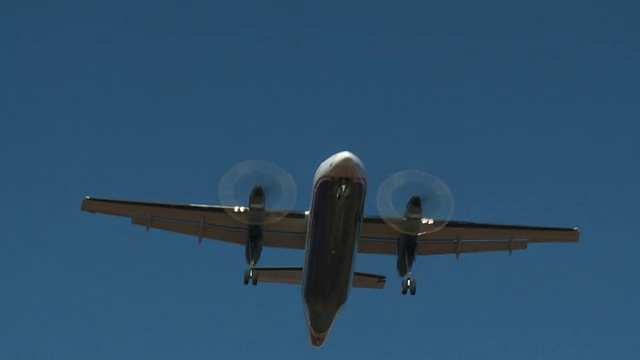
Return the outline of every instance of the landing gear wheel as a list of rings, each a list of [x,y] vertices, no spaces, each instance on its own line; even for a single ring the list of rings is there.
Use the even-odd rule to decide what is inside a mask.
[[[251,277],[252,281],[252,285],[257,285],[258,281],[258,274],[257,272],[253,272],[252,276]]]
[[[244,273],[244,281],[243,279],[244,285],[248,285],[250,276],[249,270],[245,270]]]
[[[409,288],[410,293],[411,295],[415,295],[416,291],[416,281],[414,279],[410,279]]]
[[[408,279],[403,279],[402,282],[402,294],[405,295],[406,295],[408,287],[408,282],[407,284],[408,280],[407,282]]]

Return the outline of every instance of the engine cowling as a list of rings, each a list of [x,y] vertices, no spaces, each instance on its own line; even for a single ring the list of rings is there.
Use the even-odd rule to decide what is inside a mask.
[[[418,234],[421,225],[422,213],[422,202],[419,196],[413,195],[406,204],[403,221],[407,223],[402,226],[409,233],[403,233],[398,240],[398,248],[397,269],[400,276],[405,276],[410,270],[416,258],[417,246],[417,235],[411,235],[414,234]]]
[[[252,267],[256,265],[261,255],[263,247],[263,230],[261,225],[248,225],[247,238],[245,248],[245,257],[248,264]]]

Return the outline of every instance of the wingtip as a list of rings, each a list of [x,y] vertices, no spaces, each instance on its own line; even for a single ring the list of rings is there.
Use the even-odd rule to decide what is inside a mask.
[[[81,211],[85,211],[92,212],[87,207],[87,201],[91,200],[93,199],[89,196],[85,196],[81,204]]]

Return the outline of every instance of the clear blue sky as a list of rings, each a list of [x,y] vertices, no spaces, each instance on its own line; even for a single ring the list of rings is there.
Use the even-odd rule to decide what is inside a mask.
[[[403,1],[318,2],[114,1],[6,1],[0,3],[0,194],[0,359],[110,359],[315,358],[514,359],[636,359],[638,351],[638,242],[640,73],[640,7],[636,1],[577,5],[567,2],[500,3]],[[245,287],[241,279],[245,264],[242,247],[153,230],[148,234],[125,219],[80,212],[83,195],[129,199],[193,203],[217,203],[217,183],[228,168],[248,158],[273,161],[291,172],[299,188],[296,209],[307,210],[313,173],[320,162],[339,149],[355,152],[368,168],[370,190],[366,211],[374,215],[376,186],[397,170],[420,169],[436,175],[448,183],[456,199],[455,220],[547,226],[580,226],[581,243],[538,245],[510,257],[505,253],[419,258],[414,272],[420,287],[415,297],[402,296],[393,256],[358,256],[357,270],[388,275],[388,287],[384,291],[354,289],[323,348],[311,348],[305,326],[299,286],[273,284]],[[301,252],[265,249],[261,265],[302,265]]]

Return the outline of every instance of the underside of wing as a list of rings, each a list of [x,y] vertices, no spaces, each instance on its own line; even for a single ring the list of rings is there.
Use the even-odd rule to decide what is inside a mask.
[[[450,221],[440,231],[417,236],[417,255],[454,254],[458,255],[462,253],[493,251],[509,251],[526,249],[529,243],[548,242],[577,242],[579,238],[579,230],[575,228],[541,227],[491,224],[457,221]],[[366,217],[361,228],[361,236],[358,251],[362,253],[397,254],[398,241],[403,235],[379,217]]]
[[[237,208],[212,205],[182,204],[145,202],[92,198],[88,197],[83,200],[81,210],[93,213],[100,213],[131,218],[132,224],[144,226],[148,230],[152,228],[192,235],[201,240],[205,238],[240,244],[245,244],[249,212],[244,207],[241,213],[229,214]],[[307,218],[303,212],[289,212],[279,222],[263,225],[263,246],[297,249],[304,249]],[[241,221],[243,216],[247,217],[247,221]]]

